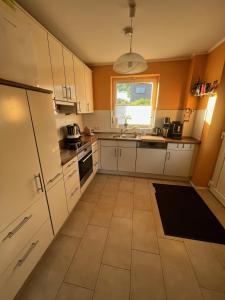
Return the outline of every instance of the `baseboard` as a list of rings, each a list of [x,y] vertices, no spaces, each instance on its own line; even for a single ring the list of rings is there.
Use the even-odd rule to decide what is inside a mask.
[[[191,180],[189,181],[192,187],[197,190],[209,190],[209,187],[196,186]]]
[[[224,196],[219,193],[216,189],[217,188],[215,188],[212,186],[211,185],[209,189],[210,191],[217,199],[225,208],[225,201]]]

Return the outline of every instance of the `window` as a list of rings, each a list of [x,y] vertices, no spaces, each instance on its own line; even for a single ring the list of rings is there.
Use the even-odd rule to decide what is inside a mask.
[[[112,80],[113,88],[112,111],[113,119],[113,126],[123,126],[125,123],[131,126],[146,127],[152,127],[153,125],[155,102],[156,104],[157,86],[157,81],[152,79],[144,77],[143,78],[127,77],[115,78]]]

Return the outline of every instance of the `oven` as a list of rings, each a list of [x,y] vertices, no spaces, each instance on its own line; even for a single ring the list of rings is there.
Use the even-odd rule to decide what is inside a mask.
[[[83,185],[92,173],[93,171],[93,165],[92,154],[92,150],[91,145],[81,151],[78,155],[79,170],[80,180],[80,185],[83,186]]]

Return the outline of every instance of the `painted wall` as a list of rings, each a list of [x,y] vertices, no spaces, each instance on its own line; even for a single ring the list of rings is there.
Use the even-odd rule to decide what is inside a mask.
[[[148,74],[156,74],[160,75],[160,88],[158,104],[158,109],[180,109],[184,108],[184,94],[185,92],[187,75],[189,70],[190,60],[182,60],[180,61],[174,61],[152,62],[149,63],[149,66],[145,73]],[[112,65],[106,65],[104,66],[96,66],[92,67],[93,73],[94,106],[94,110],[110,110],[111,88],[110,82],[111,76],[119,75],[113,71]]]
[[[214,110],[212,116],[211,121],[206,118],[203,130],[201,146],[200,147],[197,158],[192,180],[196,186],[201,186],[206,187],[208,183],[212,176],[217,158],[218,154],[221,144],[221,133],[225,128],[225,68],[223,71],[225,59],[225,42],[215,49],[208,55],[206,65],[205,74],[204,78],[207,82],[211,82],[215,80],[222,81],[218,89],[218,95],[215,104]],[[212,103],[213,99],[208,97],[203,97],[198,103],[198,108],[206,108],[210,100]],[[208,116],[210,116],[210,110],[208,106]]]

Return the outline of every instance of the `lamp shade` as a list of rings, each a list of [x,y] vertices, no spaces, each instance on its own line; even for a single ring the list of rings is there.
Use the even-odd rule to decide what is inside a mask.
[[[146,70],[147,68],[147,63],[143,57],[137,53],[130,52],[124,54],[117,59],[113,66],[113,70],[117,73],[124,74],[135,74],[140,73]]]

